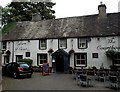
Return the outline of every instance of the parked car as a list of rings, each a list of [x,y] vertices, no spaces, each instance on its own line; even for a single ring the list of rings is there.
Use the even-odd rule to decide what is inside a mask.
[[[33,70],[31,65],[30,67],[27,63],[23,62],[12,62],[10,63],[9,63],[2,67],[2,73],[3,75],[12,76],[14,78],[18,78],[22,76],[25,77],[31,77],[33,73]]]

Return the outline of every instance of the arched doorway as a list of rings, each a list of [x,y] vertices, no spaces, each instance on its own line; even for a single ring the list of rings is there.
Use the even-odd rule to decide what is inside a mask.
[[[68,58],[69,54],[65,51],[63,49],[59,49],[52,54],[52,58],[55,60],[54,64],[53,64],[55,69],[53,69],[57,71],[55,72],[62,72],[67,73],[68,71],[69,63],[69,59]]]

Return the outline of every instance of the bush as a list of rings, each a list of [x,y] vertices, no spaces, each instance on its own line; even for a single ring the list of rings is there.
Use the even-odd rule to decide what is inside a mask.
[[[119,70],[118,69],[116,66],[112,65],[110,67],[111,70],[115,71]]]
[[[112,59],[112,60],[120,57],[120,52],[112,50],[109,50],[105,52],[106,56]]]
[[[21,59],[17,62],[24,62],[31,66],[33,62],[33,60],[31,59]]]

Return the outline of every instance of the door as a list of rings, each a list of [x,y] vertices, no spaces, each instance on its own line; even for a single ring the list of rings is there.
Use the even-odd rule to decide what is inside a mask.
[[[56,60],[56,72],[64,72],[64,57],[62,56],[57,56],[55,62]]]

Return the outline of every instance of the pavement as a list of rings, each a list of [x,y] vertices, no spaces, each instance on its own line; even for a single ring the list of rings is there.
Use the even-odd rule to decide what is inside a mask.
[[[114,91],[113,89],[107,88],[105,86],[104,82],[95,81],[95,86],[93,87],[84,87],[78,86],[76,80],[73,79],[71,74],[67,74],[55,73],[51,73],[50,75],[46,76],[42,76],[42,74],[40,73],[33,73],[33,74],[32,78],[16,79],[14,79],[10,77],[3,76],[2,86],[3,90],[99,90]]]

